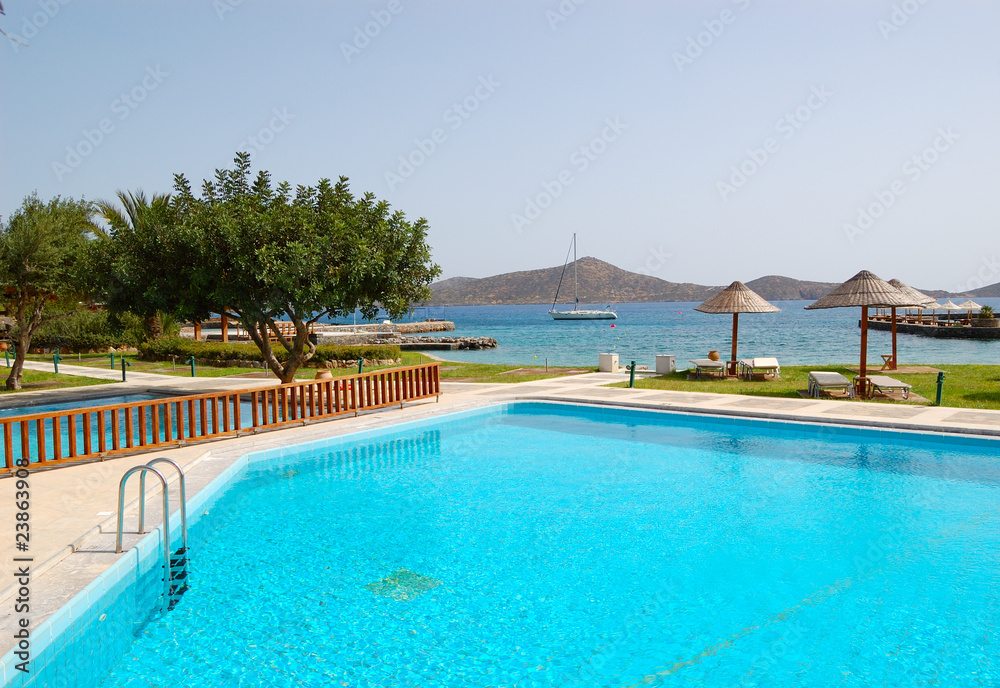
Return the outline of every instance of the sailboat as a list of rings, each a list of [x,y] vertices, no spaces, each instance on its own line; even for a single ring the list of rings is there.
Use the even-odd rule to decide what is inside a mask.
[[[573,233],[572,247],[574,270],[574,306],[572,310],[560,311],[555,309],[569,257],[568,253],[554,299],[552,308],[547,312],[555,320],[594,320],[617,319],[617,314],[609,308],[605,310],[591,310],[579,308],[577,268],[577,246],[576,233]]]

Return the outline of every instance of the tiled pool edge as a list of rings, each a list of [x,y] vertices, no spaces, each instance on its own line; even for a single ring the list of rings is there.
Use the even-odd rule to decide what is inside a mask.
[[[757,421],[775,424],[785,423],[799,427],[803,425],[814,425],[822,431],[837,428],[863,430],[874,432],[895,432],[924,435],[944,440],[956,438],[994,440],[1000,439],[1000,430],[962,425],[951,426],[905,423],[890,419],[850,418],[835,416],[812,416],[789,413],[778,413],[765,410],[755,410],[692,406],[680,404],[666,406],[662,403],[611,399],[576,398],[563,396],[533,395],[512,397],[511,403],[543,402],[541,403],[617,408],[684,415],[712,417],[724,422],[728,419]]]
[[[346,445],[395,438],[457,421],[504,416],[512,410],[528,410],[533,406],[542,407],[551,412],[571,414],[577,409],[586,408],[600,417],[626,418],[631,415],[647,417],[651,414],[684,418],[685,424],[725,429],[743,427],[779,430],[785,427],[801,432],[810,428],[821,435],[832,434],[848,437],[898,438],[909,441],[953,443],[964,448],[996,447],[999,439],[940,432],[932,433],[909,427],[897,429],[886,423],[860,425],[835,419],[819,422],[814,419],[793,419],[786,416],[767,416],[763,414],[721,413],[714,409],[691,410],[614,402],[531,397],[497,403],[354,431],[281,447],[249,451],[240,455],[188,500],[189,525],[195,524],[204,514],[205,506],[222,495],[241,471],[249,465],[293,457],[319,449],[330,449]],[[55,641],[87,624],[95,614],[95,605],[130,576],[137,577],[160,561],[162,526],[159,526],[112,564],[84,589],[37,627],[31,634],[32,673],[25,674],[14,669],[19,660],[11,649],[0,661],[0,686],[31,686],[52,658]],[[172,537],[179,537],[179,520],[175,516]]]

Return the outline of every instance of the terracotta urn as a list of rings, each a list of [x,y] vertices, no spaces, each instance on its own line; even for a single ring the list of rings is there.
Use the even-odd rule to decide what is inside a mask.
[[[321,368],[317,370],[315,377],[316,380],[322,380],[333,379],[333,376],[330,370],[325,368]]]
[[[720,359],[719,352],[716,350],[711,350],[708,355],[708,359],[713,361],[717,361]]]
[[[0,341],[0,352],[2,352],[7,351],[9,347],[8,343],[4,341]]]

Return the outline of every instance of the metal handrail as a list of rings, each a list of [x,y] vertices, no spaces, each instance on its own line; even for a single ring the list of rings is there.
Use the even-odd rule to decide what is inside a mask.
[[[122,553],[122,543],[124,523],[124,491],[127,480],[132,474],[139,472],[143,474],[147,471],[154,473],[160,480],[163,488],[163,525],[164,571],[164,591],[163,604],[165,609],[170,604],[171,578],[170,562],[171,558],[170,548],[169,503],[169,493],[166,478],[159,470],[148,465],[132,467],[124,475],[120,482],[116,542],[116,554]]]
[[[180,512],[182,531],[182,546],[184,551],[187,552],[187,530],[186,507],[186,498],[185,475],[180,465],[174,461],[168,458],[160,457],[147,462],[146,466],[152,467],[156,463],[167,463],[175,468],[179,476]],[[140,476],[140,503],[139,532],[141,535],[144,531],[145,513],[145,471]]]

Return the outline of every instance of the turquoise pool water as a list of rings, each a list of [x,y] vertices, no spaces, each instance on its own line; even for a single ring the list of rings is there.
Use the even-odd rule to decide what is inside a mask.
[[[927,442],[897,434],[542,404],[515,404],[502,414],[439,423],[389,437],[249,465],[218,500],[201,510],[192,534],[192,587],[175,611],[147,622],[133,589],[107,603],[107,620],[92,629],[101,640],[90,652],[121,652],[113,666],[66,685],[112,688],[146,686],[740,686],[993,686],[1000,682],[1000,586],[1000,465],[992,442],[964,445],[961,438]]]
[[[0,419],[74,409],[86,410],[107,406],[166,399],[165,395],[145,394],[130,394],[82,399],[60,403],[0,409]],[[113,425],[111,414],[105,411],[105,442],[108,447],[112,446],[112,437],[117,429],[120,437],[124,437],[127,429],[125,413],[120,413],[118,428]],[[29,461],[38,462],[38,444],[35,423],[30,423],[28,433]],[[252,407],[249,401],[241,401],[241,420],[243,427],[250,427]],[[21,428],[19,424],[10,429],[14,452],[21,452]],[[69,446],[69,425],[63,420],[60,427],[61,446],[65,452]],[[91,418],[91,441],[93,447],[97,447],[100,434],[95,413]],[[47,448],[53,446],[53,425],[51,420],[45,420],[44,427]],[[82,421],[78,419],[76,433],[77,446],[82,448],[85,434]],[[133,435],[136,441],[141,433],[137,411],[132,410]],[[164,413],[160,410],[160,439],[165,438],[166,428]],[[6,429],[0,426],[0,460],[2,460]],[[195,423],[200,423],[201,415],[200,406],[195,405]],[[150,423],[146,432],[147,441],[153,441],[153,430]],[[210,406],[206,412],[208,422],[212,422],[212,411]]]
[[[72,409],[92,408],[97,406],[116,405],[145,401],[163,398],[159,395],[147,394],[128,394],[122,395],[104,396],[53,404],[29,405],[0,409],[0,418],[7,418],[24,415],[32,415]]]

